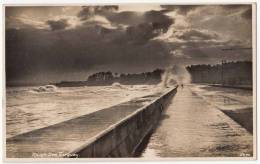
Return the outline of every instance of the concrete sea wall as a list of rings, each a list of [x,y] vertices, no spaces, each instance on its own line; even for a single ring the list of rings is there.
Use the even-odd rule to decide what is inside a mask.
[[[96,157],[133,157],[135,154],[138,148],[144,140],[152,131],[157,125],[161,115],[163,111],[167,106],[177,91],[177,87],[172,89],[166,93],[149,104],[141,108],[105,130],[101,132],[84,145],[77,149],[69,153],[68,157],[70,157],[70,154],[76,154],[81,158]]]

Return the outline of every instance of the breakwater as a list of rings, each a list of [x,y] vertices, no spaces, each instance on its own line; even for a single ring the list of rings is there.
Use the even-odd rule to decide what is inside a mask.
[[[75,157],[85,158],[92,157],[132,157],[144,139],[156,126],[163,111],[177,91],[177,88],[173,88],[164,93],[157,94],[146,96],[136,99],[102,110],[53,125],[15,136],[6,140],[6,152],[7,158],[52,158]]]
[[[72,154],[77,154],[81,157],[133,157],[137,149],[143,141],[144,139],[156,126],[164,109],[166,108],[172,97],[177,91],[177,88],[175,88],[160,97],[148,105],[142,108],[131,114],[118,123],[112,126],[96,137],[91,141],[77,150],[73,151]]]

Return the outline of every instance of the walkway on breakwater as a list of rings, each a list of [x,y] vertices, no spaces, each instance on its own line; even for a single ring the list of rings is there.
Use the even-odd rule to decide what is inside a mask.
[[[253,136],[248,131],[222,112],[220,110],[204,100],[201,96],[191,90],[190,86],[186,86],[182,89],[180,86],[177,93],[173,98],[171,103],[164,114],[162,115],[162,119],[158,127],[152,135],[148,144],[141,157],[147,158],[154,157],[152,158],[163,157],[201,157],[249,157],[253,156]]]

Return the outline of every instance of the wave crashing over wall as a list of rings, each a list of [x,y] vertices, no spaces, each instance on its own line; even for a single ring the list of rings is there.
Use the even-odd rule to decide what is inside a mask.
[[[176,65],[173,66],[168,68],[167,68],[161,78],[161,83],[158,85],[161,85],[163,87],[167,87],[176,85],[187,84],[191,82],[191,78],[189,73],[184,66]]]

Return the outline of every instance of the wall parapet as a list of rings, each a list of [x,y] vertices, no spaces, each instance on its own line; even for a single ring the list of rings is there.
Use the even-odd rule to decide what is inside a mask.
[[[115,124],[112,125],[92,138],[85,144],[79,148],[68,154],[77,154],[80,158],[103,157],[131,157],[135,155],[137,149],[143,141],[146,136],[150,134],[157,125],[161,115],[168,105],[171,99],[177,91],[178,86],[177,86],[150,103],[124,118]]]

